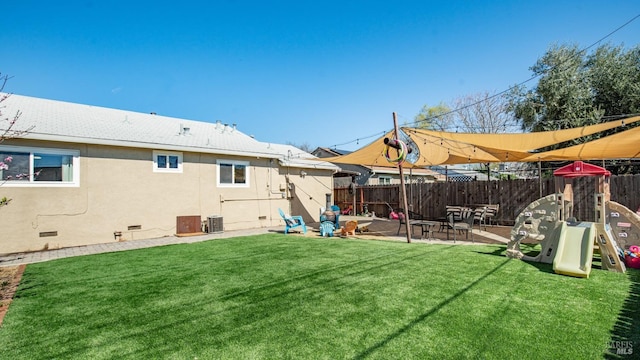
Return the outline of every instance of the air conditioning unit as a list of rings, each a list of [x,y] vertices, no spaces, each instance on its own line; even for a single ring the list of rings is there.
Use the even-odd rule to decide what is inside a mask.
[[[218,215],[212,215],[207,218],[208,233],[219,233],[223,232],[223,217]]]

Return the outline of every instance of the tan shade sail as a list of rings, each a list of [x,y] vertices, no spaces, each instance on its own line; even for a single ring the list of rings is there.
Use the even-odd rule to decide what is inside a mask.
[[[367,145],[355,151],[345,155],[325,158],[321,158],[320,160],[334,163],[351,164],[371,166],[393,167],[397,167],[397,163],[387,161],[384,154],[386,147],[384,143],[384,138],[394,138],[394,132],[391,131]],[[398,154],[397,150],[391,149],[390,157],[397,158]],[[403,168],[417,167],[408,162],[403,162]]]
[[[438,139],[449,139],[455,141],[473,145],[477,147],[487,148],[499,150],[504,152],[511,151],[524,153],[552,145],[626,125],[636,122],[640,120],[640,116],[635,116],[630,118],[576,128],[551,131],[527,133],[489,134],[467,133],[456,133],[410,128],[402,128],[405,132],[410,133],[423,134]]]
[[[475,162],[491,162],[500,161],[495,156],[481,149],[469,144],[446,139],[429,137],[424,135],[420,136],[409,131],[409,136],[419,149],[420,154],[419,158],[415,161],[415,165],[427,166],[445,164]]]
[[[614,159],[617,158],[637,158],[640,141],[639,134],[630,130],[580,145],[533,155],[532,152],[541,148],[597,133],[640,121],[640,115],[630,118],[576,128],[553,131],[528,133],[493,134],[454,133],[405,127],[401,128],[419,150],[419,156],[413,165],[407,162],[403,163],[404,167],[422,167],[434,165],[473,163],[531,161]],[[321,159],[328,162],[376,166],[397,166],[385,159],[384,152],[386,147],[383,141],[384,137],[393,138],[393,130],[363,148],[346,155]],[[392,157],[397,154],[392,150]]]
[[[419,148],[420,156],[414,165],[425,166],[443,164],[478,163],[495,162],[513,162],[520,161],[531,156],[531,151],[541,148],[597,133],[636,122],[640,120],[640,116],[576,128],[553,131],[528,133],[494,134],[456,133],[410,128],[402,128]],[[446,151],[447,157],[443,156]]]
[[[571,160],[592,160],[623,159],[640,158],[640,127],[636,127],[619,133],[601,138],[581,144],[532,155],[521,161],[548,161]]]
[[[419,149],[420,155],[416,162],[415,160],[415,165],[425,166],[447,164],[474,163],[517,161],[518,159],[527,157],[531,154],[515,151],[511,151],[486,147],[482,147],[467,143],[435,136],[415,132],[408,128],[404,130]]]

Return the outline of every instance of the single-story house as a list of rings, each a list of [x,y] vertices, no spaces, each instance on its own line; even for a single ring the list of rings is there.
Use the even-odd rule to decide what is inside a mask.
[[[9,205],[0,207],[0,254],[167,236],[179,233],[200,232],[202,224],[214,218],[217,231],[284,225],[277,208],[310,221],[317,220],[319,209],[326,205],[326,195],[333,192],[333,174],[341,169],[327,162],[308,160],[316,157],[292,146],[261,142],[241,132],[233,125],[188,120],[135,112],[22,96],[13,94],[1,103],[3,118],[12,118],[17,112],[21,113],[13,130],[27,130],[22,136],[7,139],[0,143],[0,161],[11,160],[0,171],[0,197],[11,199]],[[1,121],[0,135],[6,130],[9,121]]]

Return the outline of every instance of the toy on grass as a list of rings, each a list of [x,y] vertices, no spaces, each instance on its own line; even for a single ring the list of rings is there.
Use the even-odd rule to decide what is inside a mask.
[[[634,245],[624,252],[625,258],[625,262],[627,266],[633,268],[640,269],[640,247]]]
[[[627,256],[629,257],[625,257],[625,261],[626,265],[630,268],[640,269],[640,257],[635,257]]]
[[[398,209],[398,211],[394,210],[394,209],[389,203],[385,202],[385,203],[389,209],[389,216],[388,216],[390,220],[399,220],[402,213],[403,219],[404,219],[403,209]]]
[[[350,220],[345,223],[345,225],[341,228],[341,232],[340,236],[343,237],[351,235],[356,235],[356,230],[358,226],[357,220]]]

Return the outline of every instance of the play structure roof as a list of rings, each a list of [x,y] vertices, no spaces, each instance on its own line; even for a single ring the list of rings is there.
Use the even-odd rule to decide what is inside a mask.
[[[571,178],[585,176],[610,176],[611,174],[609,171],[602,167],[580,161],[576,161],[571,164],[569,164],[558,169],[553,172],[554,176],[558,176],[567,178]]]
[[[542,132],[497,134],[455,133],[403,127],[403,131],[409,138],[420,154],[413,164],[406,162],[402,166],[421,167],[435,165],[498,162],[574,160],[591,160],[625,158],[640,158],[640,127],[634,128],[582,144],[552,151],[535,153],[541,148],[628,125],[640,121],[640,116],[575,128]],[[346,155],[322,159],[329,162],[365,165],[394,166],[396,165],[387,161],[384,155],[386,147],[383,141],[384,137],[393,138],[393,130],[362,148]]]

